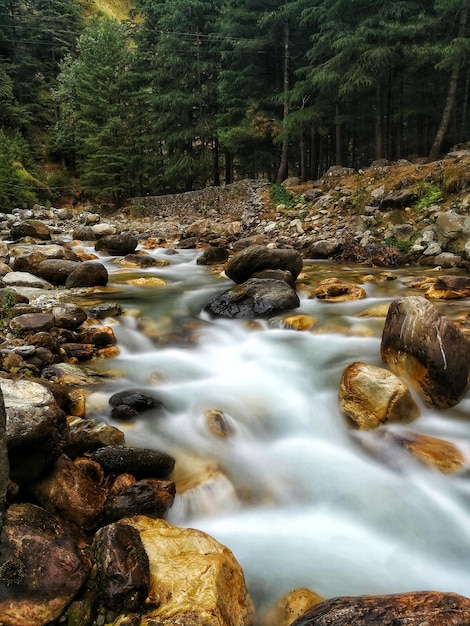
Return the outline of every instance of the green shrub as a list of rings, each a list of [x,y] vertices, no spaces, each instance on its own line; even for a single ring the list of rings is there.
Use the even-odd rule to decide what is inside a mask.
[[[294,208],[297,203],[296,196],[281,184],[276,183],[270,186],[269,192],[270,198],[276,205],[283,205],[287,208],[290,209]]]

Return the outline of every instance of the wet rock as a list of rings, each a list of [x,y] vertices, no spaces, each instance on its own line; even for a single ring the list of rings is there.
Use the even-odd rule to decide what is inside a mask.
[[[293,622],[291,626],[360,626],[366,626],[375,624],[399,626],[462,626],[470,621],[470,599],[457,594],[422,591],[399,594],[378,596],[339,597],[324,601],[310,609],[302,616]]]
[[[87,318],[87,314],[85,310],[76,304],[70,303],[62,303],[57,305],[53,306],[52,311],[54,318],[54,325],[65,329],[75,330],[85,322]]]
[[[10,236],[15,241],[26,237],[30,237],[41,240],[51,240],[51,234],[49,229],[45,223],[39,220],[28,219],[13,225],[10,230]]]
[[[0,551],[0,608],[1,622],[3,626],[44,626],[55,622],[78,591],[88,577],[90,566],[80,553],[77,542],[68,525],[59,518],[32,504],[14,504],[9,507],[1,536]]]
[[[290,271],[286,270],[274,269],[267,269],[263,270],[253,273],[252,278],[263,279],[267,279],[280,280],[285,282],[289,285],[295,290],[296,282]]]
[[[222,263],[226,262],[229,256],[228,252],[226,248],[222,247],[211,246],[211,247],[205,249],[201,255],[197,259],[197,265],[210,265]]]
[[[239,239],[233,243],[232,248],[235,253],[237,253],[253,245],[263,245],[265,241],[265,236],[261,234],[256,234],[250,236]]]
[[[18,272],[28,272],[32,274],[36,274],[36,269],[40,263],[44,262],[47,258],[43,252],[39,251],[35,251],[25,254],[21,254],[15,257],[12,266],[13,271]]]
[[[61,344],[60,349],[60,354],[67,360],[73,363],[89,360],[94,357],[94,347],[92,344],[76,343],[70,343],[66,342]]]
[[[78,385],[90,385],[97,382],[100,378],[100,376],[91,370],[87,370],[72,363],[59,363],[51,365],[42,372],[42,377],[53,382],[71,386]]]
[[[23,272],[13,271],[6,274],[3,278],[4,285],[12,287],[25,287],[49,290],[53,289],[53,285],[47,281],[35,275],[28,272]]]
[[[312,296],[324,301],[333,302],[340,302],[367,298],[366,297],[366,293],[364,289],[358,285],[351,283],[345,283],[335,278],[323,280],[312,292]]]
[[[163,518],[173,504],[176,491],[174,482],[148,478],[137,481],[133,481],[120,487],[116,481],[106,500],[104,508],[104,519],[106,523],[111,523],[123,518],[136,515],[144,515],[155,518]]]
[[[409,422],[419,417],[420,411],[409,390],[399,378],[387,370],[360,362],[354,362],[345,368],[341,377],[339,395],[339,405],[344,414],[361,430],[367,430],[375,428],[388,422]]]
[[[304,251],[304,257],[313,259],[317,258],[324,259],[329,258],[335,254],[339,250],[341,246],[341,241],[337,238],[332,238],[327,240],[321,240],[315,241],[309,245]]]
[[[144,620],[157,623],[161,626],[170,626],[176,624],[204,624],[204,626],[250,626],[253,621],[253,606],[247,591],[242,570],[230,550],[202,531],[185,528],[176,528],[162,520],[139,516],[121,522],[130,524],[137,530],[148,556],[150,568],[150,586],[147,599],[149,610],[145,613]]]
[[[100,529],[95,535],[93,543],[94,560],[97,571],[97,590],[102,604],[118,612],[126,609],[133,610],[141,607],[148,595],[150,587],[150,572],[149,559],[140,537],[139,531],[132,526],[124,522],[119,522]]]
[[[33,333],[48,331],[56,324],[52,313],[27,313],[12,318],[9,323],[9,326],[12,331],[19,334],[23,334],[27,332],[35,332]]]
[[[38,264],[35,269],[35,273],[40,277],[54,285],[64,285],[68,277],[78,266],[78,262],[64,259],[46,259]]]
[[[169,261],[158,259],[147,254],[138,253],[140,254],[127,254],[124,258],[120,260],[119,264],[124,267],[137,267],[142,268],[168,265]]]
[[[87,452],[91,452],[100,448],[107,446],[122,446],[124,443],[124,433],[117,428],[108,424],[91,419],[82,419],[79,417],[68,416],[68,421],[70,432],[69,441],[65,449],[66,454],[72,459]]]
[[[292,249],[271,249],[265,246],[259,245],[254,245],[246,248],[234,256],[226,263],[225,272],[228,277],[238,284],[245,282],[256,272],[268,269],[273,269],[288,270],[293,276],[295,280],[302,269],[303,262],[301,254],[297,251]]]
[[[98,262],[92,261],[85,261],[78,264],[78,266],[67,278],[64,286],[68,289],[83,287],[103,286],[107,285],[109,276],[107,271],[104,265]]]
[[[294,290],[284,281],[269,279],[261,279],[251,278],[243,284],[239,284],[211,300],[203,309],[210,314],[216,316],[232,318],[251,319],[257,317],[270,317],[290,309],[297,308],[300,303],[298,296]]]
[[[431,299],[455,299],[469,297],[470,295],[470,278],[463,276],[456,276],[451,275],[447,276],[440,276],[428,289],[425,294],[426,298]]]
[[[381,351],[382,358],[397,375],[409,379],[428,406],[436,408],[447,408],[456,404],[462,399],[468,388],[470,365],[470,345],[464,333],[433,305],[424,298],[417,296],[409,296],[393,301],[390,305],[382,334]]]
[[[124,256],[135,252],[139,241],[133,236],[126,234],[115,234],[105,236],[97,240],[95,244],[95,250],[103,252],[113,256]]]
[[[209,409],[204,412],[204,417],[209,431],[214,435],[221,438],[226,438],[233,434],[233,430],[227,417],[223,412],[217,409]]]
[[[101,348],[112,345],[115,345],[117,341],[112,327],[108,326],[102,326],[89,328],[85,332],[80,333],[79,338],[82,343],[92,344],[96,348]]]
[[[462,452],[452,443],[441,439],[417,433],[409,432],[402,433],[396,432],[391,435],[396,443],[409,452],[420,462],[443,473],[452,473],[463,469],[467,463],[466,459]]]
[[[53,467],[46,477],[29,485],[29,489],[38,502],[47,510],[58,515],[62,518],[75,524],[86,531],[95,529],[103,510],[106,498],[106,491],[92,480],[79,465],[75,464],[65,455],[61,455],[56,461]]]
[[[106,446],[95,451],[91,454],[90,458],[100,464],[106,473],[113,474],[118,474],[127,473],[139,478],[156,478],[167,479],[173,470],[176,461],[169,455],[163,452],[142,448],[119,446]]]
[[[88,313],[92,318],[100,320],[109,317],[114,317],[122,315],[122,310],[121,306],[115,303],[100,303],[89,308]]]
[[[35,382],[20,380],[1,379],[1,387],[4,397],[7,415],[7,425],[6,429],[11,479],[21,485],[29,482],[41,476],[45,470],[49,468],[60,455],[68,442],[69,431],[65,413],[58,405],[52,393],[43,386]]]
[[[308,315],[302,314],[297,314],[299,315],[294,315],[284,318],[283,322],[287,327],[295,329],[301,331],[306,331],[311,329],[316,323],[316,319]]]
[[[126,420],[135,417],[145,411],[152,409],[159,409],[163,408],[163,403],[158,399],[144,392],[137,390],[126,390],[112,395],[108,401],[112,408],[111,415],[112,419],[121,419]]]
[[[325,599],[312,590],[305,588],[296,588],[281,597],[276,604],[268,609],[262,616],[260,626],[290,626],[294,620],[302,615],[309,609]]]

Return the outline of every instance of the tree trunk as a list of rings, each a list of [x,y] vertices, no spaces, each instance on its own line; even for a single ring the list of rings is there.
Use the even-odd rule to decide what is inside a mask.
[[[283,120],[284,124],[282,148],[280,164],[276,180],[279,183],[286,179],[288,175],[288,157],[289,135],[286,125],[286,120],[289,113],[289,104],[288,100],[289,84],[289,66],[290,44],[290,30],[288,20],[285,20],[284,25],[284,66],[283,70],[284,74],[283,79],[284,98],[283,109]]]
[[[336,157],[335,161],[336,165],[341,166],[343,165],[342,144],[342,130],[340,118],[340,107],[339,102],[336,102],[335,107],[335,133],[336,153]]]
[[[213,182],[214,186],[220,186],[220,180],[219,147],[219,142],[217,137],[212,139],[212,146],[213,168]]]
[[[377,85],[376,92],[376,99],[375,132],[375,158],[380,160],[383,156],[383,116],[382,112],[383,108],[382,89],[380,85]]]
[[[429,153],[429,158],[434,161],[439,157],[444,139],[451,117],[455,103],[458,84],[461,64],[460,60],[456,60],[452,69],[446,101],[440,123]],[[460,13],[458,34],[458,38],[463,38],[465,34],[468,16],[468,7],[464,7]]]

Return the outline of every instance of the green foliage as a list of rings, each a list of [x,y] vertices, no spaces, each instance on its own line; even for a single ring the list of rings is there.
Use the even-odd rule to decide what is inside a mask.
[[[6,327],[13,316],[13,308],[16,303],[15,293],[10,288],[5,288],[0,302],[0,328],[2,329]]]
[[[443,202],[444,198],[441,188],[434,184],[424,183],[419,185],[417,191],[418,199],[415,206],[418,211],[420,211],[433,205]]]
[[[289,209],[294,208],[298,202],[298,200],[294,194],[290,190],[286,189],[283,185],[278,183],[275,183],[270,186],[269,191],[269,195],[271,200],[277,205],[282,205]]]
[[[385,244],[388,246],[397,248],[401,252],[405,253],[405,254],[410,252],[411,248],[416,241],[419,237],[419,233],[413,235],[408,239],[398,239],[392,236],[385,238]]]

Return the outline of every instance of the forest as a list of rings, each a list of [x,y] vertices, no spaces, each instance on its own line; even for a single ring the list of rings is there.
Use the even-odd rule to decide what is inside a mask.
[[[0,210],[7,211],[35,203],[78,202],[84,199],[120,206],[129,197],[172,193],[228,183],[245,178],[264,178],[277,183],[292,175],[314,181],[332,165],[361,168],[378,159],[437,158],[452,146],[469,140],[470,42],[467,35],[470,0],[163,0],[134,0],[125,14],[117,18],[98,10],[94,0],[0,0]]]

